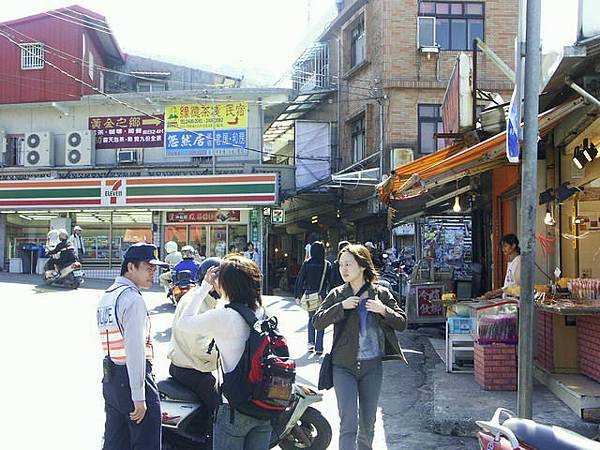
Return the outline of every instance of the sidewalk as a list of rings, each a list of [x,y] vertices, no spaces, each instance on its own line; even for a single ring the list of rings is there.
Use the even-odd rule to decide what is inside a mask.
[[[426,340],[425,351],[428,362],[428,377],[431,378],[433,389],[433,427],[435,432],[443,435],[474,436],[478,430],[474,420],[490,420],[497,407],[501,407],[516,412],[517,392],[485,391],[476,383],[473,374],[457,373],[447,373],[442,358],[438,353],[442,339],[430,337]],[[534,419],[543,423],[564,427],[588,437],[594,437],[600,429],[597,424],[585,422],[580,418],[543,385],[536,382],[534,386],[533,403]]]

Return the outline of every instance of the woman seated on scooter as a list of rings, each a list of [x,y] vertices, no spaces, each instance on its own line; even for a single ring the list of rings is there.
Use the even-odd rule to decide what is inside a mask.
[[[58,230],[59,243],[51,250],[45,253],[48,256],[58,255],[57,259],[52,258],[51,260],[54,265],[54,269],[58,272],[69,265],[77,262],[77,258],[75,255],[75,250],[71,243],[68,241],[69,235],[65,229]]]
[[[200,399],[206,408],[206,430],[204,430],[207,435],[211,432],[213,412],[220,402],[220,397],[216,387],[216,380],[211,372],[217,370],[217,354],[212,337],[205,334],[200,330],[183,330],[179,325],[183,311],[193,302],[192,313],[198,315],[215,308],[219,297],[211,284],[203,280],[209,268],[221,265],[221,260],[217,258],[209,258],[200,265],[198,275],[201,285],[194,288],[182,297],[177,306],[174,316],[170,346],[168,357],[171,361],[169,372],[174,379],[195,393]]]

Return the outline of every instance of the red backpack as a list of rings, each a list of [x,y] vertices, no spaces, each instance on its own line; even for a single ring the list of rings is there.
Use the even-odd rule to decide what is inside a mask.
[[[248,306],[237,303],[225,305],[234,310],[242,316],[250,328],[250,332],[243,354],[234,370],[228,373],[224,373],[221,388],[223,394],[230,404],[232,411],[237,410],[249,416],[260,418],[274,418],[291,405],[296,366],[295,361],[289,357],[289,351],[286,340],[277,330],[277,317],[267,317],[259,320]]]

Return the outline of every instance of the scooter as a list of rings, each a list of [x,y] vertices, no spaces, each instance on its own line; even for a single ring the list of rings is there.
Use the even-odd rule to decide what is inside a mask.
[[[79,288],[84,282],[84,273],[80,262],[76,261],[58,271],[54,269],[45,270],[43,274],[43,278],[46,285],[60,285],[74,289]]]
[[[211,431],[210,418],[196,394],[185,387],[172,378],[168,378],[158,382],[161,401],[163,438],[163,450],[185,450],[189,449],[202,450],[211,450]],[[322,394],[318,393],[307,387],[294,385],[294,398],[290,407],[280,415],[277,421],[273,425],[270,448],[279,445],[282,450],[298,449],[323,450],[327,449],[332,439],[332,433],[331,426],[318,410],[309,405],[322,401]]]
[[[480,429],[478,437],[481,450],[600,450],[600,442],[594,441],[569,430],[556,426],[539,424],[532,420],[518,418],[509,410],[499,407],[490,421],[475,421]]]
[[[177,305],[180,299],[191,289],[196,286],[196,282],[192,278],[191,271],[187,270],[182,270],[177,272],[174,270],[172,270],[172,280],[169,291],[167,297],[172,301],[174,305]]]

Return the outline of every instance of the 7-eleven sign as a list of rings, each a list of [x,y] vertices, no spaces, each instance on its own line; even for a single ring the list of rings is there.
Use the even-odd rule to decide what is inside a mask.
[[[273,224],[284,224],[285,222],[285,210],[280,208],[274,208],[272,209],[271,222]]]
[[[102,206],[126,206],[126,194],[125,196],[126,180],[124,179],[112,179],[110,180],[103,180],[102,185],[102,194],[101,202]]]

